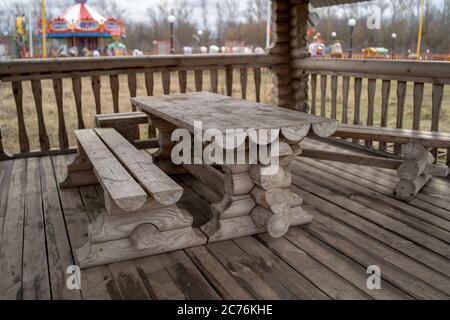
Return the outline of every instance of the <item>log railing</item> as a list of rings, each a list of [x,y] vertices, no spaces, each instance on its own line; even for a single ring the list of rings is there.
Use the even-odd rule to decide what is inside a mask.
[[[445,121],[443,106],[446,97],[445,90],[450,90],[450,63],[442,62],[393,61],[379,60],[313,59],[296,60],[296,67],[310,73],[310,109],[311,113],[338,119],[345,124],[351,124],[433,131],[450,131],[450,124]],[[384,143],[377,144],[370,141],[352,141],[385,152],[400,153],[400,146],[388,146]]]
[[[83,128],[87,126],[83,112],[86,107],[95,109],[95,114],[101,114],[103,110],[104,91],[102,93],[102,80],[105,76],[109,77],[109,86],[111,90],[113,112],[128,111],[129,105],[125,107],[120,105],[119,96],[124,90],[128,91],[130,97],[137,96],[138,74],[143,74],[142,78],[145,83],[146,94],[153,95],[156,85],[154,76],[160,72],[161,85],[164,94],[169,94],[177,86],[177,92],[186,93],[188,86],[188,72],[194,72],[195,91],[210,90],[218,93],[219,77],[219,71],[223,70],[225,86],[224,93],[231,96],[233,92],[233,75],[238,71],[241,96],[244,100],[248,98],[247,84],[250,80],[254,81],[254,100],[261,101],[261,70],[277,63],[277,57],[273,57],[266,54],[228,54],[224,55],[180,55],[141,57],[51,59],[47,60],[37,59],[0,62],[0,81],[4,84],[10,82],[17,116],[18,144],[21,150],[14,156],[21,156],[67,152],[72,151],[69,144],[68,131],[65,120],[69,117],[77,117],[77,128]],[[43,104],[43,80],[51,80],[57,109],[56,117],[59,142],[57,146],[51,145],[46,124],[48,118],[44,111]],[[26,124],[29,117],[37,117],[39,145],[39,150],[31,150],[29,135]],[[65,109],[64,93],[70,88],[63,88],[63,79],[68,79],[72,83],[69,94],[73,96],[75,103],[75,113],[69,115]],[[30,82],[35,112],[26,112],[24,105],[24,82]],[[91,90],[93,97],[94,104],[87,106],[81,93],[86,90]],[[125,75],[127,79],[127,88],[121,88],[119,79],[119,75]],[[90,78],[90,88],[83,88],[83,78]],[[173,83],[173,73],[177,74],[178,84]],[[204,79],[209,75],[209,85],[204,85]],[[0,146],[0,157],[7,157]],[[249,69],[253,77],[249,79]],[[4,134],[3,140],[7,139]]]

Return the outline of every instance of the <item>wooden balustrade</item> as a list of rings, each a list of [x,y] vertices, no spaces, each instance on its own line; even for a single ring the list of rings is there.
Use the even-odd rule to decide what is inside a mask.
[[[388,61],[382,60],[370,60],[358,61],[342,59],[337,60],[309,58],[295,61],[296,67],[304,70],[310,74],[311,82],[311,99],[310,104],[312,113],[316,114],[320,111],[320,115],[334,118],[338,117],[338,107],[341,107],[341,121],[345,124],[349,123],[372,126],[391,127],[407,129],[437,131],[441,129],[450,131],[450,127],[442,128],[441,121],[442,109],[445,86],[450,84],[450,64],[445,62]],[[381,141],[379,144],[375,144],[380,151],[401,154],[400,146],[395,145],[391,148]],[[423,111],[428,105],[431,110],[430,119],[423,119]],[[373,147],[374,143],[369,140],[362,143],[367,147]],[[406,123],[406,109],[408,105],[410,110],[407,115],[413,118]],[[429,92],[432,99],[424,100],[424,95]],[[395,121],[389,121],[395,112]],[[397,109],[391,111],[394,102]],[[430,122],[429,126],[425,127],[424,122]],[[327,84],[331,77],[331,87]],[[321,110],[316,110],[319,102]],[[353,120],[348,118],[353,113]],[[438,150],[434,150],[434,155],[437,155]],[[320,78],[320,86],[316,85]],[[448,151],[446,159],[450,159]],[[362,97],[366,98],[363,105]],[[362,118],[363,110],[366,117]],[[396,92],[391,92],[393,87]],[[361,141],[352,141],[357,143]],[[353,104],[349,101],[353,100]]]
[[[69,116],[76,120],[76,128],[89,127],[92,123],[82,112],[90,107],[98,114],[111,109],[114,113],[132,110],[133,106],[120,104],[120,93],[127,92],[131,98],[136,96],[141,81],[147,95],[155,95],[156,80],[161,79],[160,86],[164,94],[180,92],[209,90],[218,94],[219,83],[223,83],[222,93],[231,96],[234,91],[233,85],[240,84],[239,97],[261,101],[262,68],[271,68],[277,75],[278,93],[295,95],[299,93],[295,90],[306,86],[305,75],[310,75],[310,109],[312,113],[337,119],[343,123],[364,124],[371,126],[406,128],[436,131],[448,129],[443,127],[441,118],[445,87],[450,84],[450,64],[442,62],[391,61],[381,60],[313,59],[304,57],[301,50],[297,55],[293,52],[289,63],[291,82],[288,87],[281,75],[286,62],[282,54],[239,54],[217,55],[179,55],[140,57],[52,59],[48,60],[36,59],[0,62],[0,82],[11,84],[17,118],[17,144],[20,150],[17,156],[71,152],[69,141],[71,135],[66,122]],[[50,120],[44,112],[42,82],[51,79],[56,105],[55,121],[58,125],[58,144],[50,142],[46,121]],[[375,148],[382,152],[400,153],[400,147],[366,141],[352,141],[369,148]],[[31,116],[37,123],[38,150],[32,150],[27,124]],[[24,82],[30,82],[34,112],[25,111]],[[109,78],[112,106],[105,106],[105,77]],[[73,96],[76,111],[68,110],[63,97],[68,93]],[[87,106],[82,94],[92,93],[93,105]],[[72,85],[70,89],[63,86],[64,79],[70,79]],[[254,94],[249,95],[249,81],[253,82]],[[279,19],[283,18],[281,9],[276,7]],[[120,81],[120,76],[127,78],[125,84]],[[308,95],[300,92],[298,99]],[[90,86],[82,81],[89,78]],[[8,138],[4,133],[3,142]],[[149,134],[154,134],[154,130],[149,130]],[[194,79],[190,86],[188,80]],[[439,150],[433,150],[435,156]],[[389,121],[393,116],[395,121]],[[177,84],[174,77],[178,78]]]
[[[4,83],[11,83],[17,116],[18,136],[17,144],[20,148],[20,152],[14,156],[23,156],[41,154],[48,154],[73,151],[69,145],[68,131],[65,120],[69,117],[77,118],[77,127],[81,129],[90,125],[93,121],[86,122],[83,110],[87,107],[95,108],[95,113],[100,114],[105,111],[104,93],[102,89],[104,77],[109,77],[109,85],[111,89],[112,109],[114,113],[129,111],[130,105],[124,106],[119,104],[121,90],[127,91],[130,97],[136,97],[138,85],[138,74],[143,74],[144,84],[147,95],[153,95],[155,91],[154,75],[160,72],[163,94],[169,94],[175,91],[185,93],[188,89],[188,72],[193,72],[194,78],[194,91],[210,90],[215,93],[219,92],[219,71],[224,70],[224,94],[232,96],[234,73],[239,73],[239,79],[241,98],[245,99],[250,98],[259,102],[261,98],[261,69],[269,67],[280,62],[283,58],[270,56],[266,54],[212,54],[210,55],[179,55],[140,57],[95,58],[41,59],[19,60],[0,62],[0,81]],[[38,125],[39,145],[39,150],[31,150],[29,135],[26,124],[32,114],[27,114],[24,110],[24,96],[23,83],[30,81]],[[48,119],[43,110],[42,81],[51,79],[57,110],[57,119]],[[71,79],[72,86],[70,93],[74,98],[76,114],[70,115],[64,106],[64,94],[69,89],[63,87],[63,79]],[[46,124],[49,120],[56,121],[58,125],[59,145],[51,145]],[[92,93],[94,105],[86,107],[82,95],[85,90]],[[254,89],[254,96],[249,97],[247,88],[249,79],[248,74],[250,70],[253,74]],[[91,88],[83,87],[83,78],[90,78]],[[127,76],[127,89],[119,79],[121,75]],[[173,78],[174,74],[178,75],[178,86],[174,83]],[[206,77],[209,77],[209,84],[205,85]],[[135,107],[131,106],[133,112]]]

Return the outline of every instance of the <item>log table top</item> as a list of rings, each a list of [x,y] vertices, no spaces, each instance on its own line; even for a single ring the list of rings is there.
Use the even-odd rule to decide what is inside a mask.
[[[227,129],[241,129],[245,130],[252,129],[282,129],[287,132],[289,130],[296,132],[312,127],[314,133],[322,137],[327,137],[333,134],[337,128],[338,124],[336,120],[320,117],[306,113],[262,104],[207,92],[197,92],[177,95],[168,95],[156,97],[144,96],[133,98],[132,102],[141,110],[167,121],[180,128],[184,128],[194,133],[194,121],[202,121],[202,130],[215,129],[225,133]]]

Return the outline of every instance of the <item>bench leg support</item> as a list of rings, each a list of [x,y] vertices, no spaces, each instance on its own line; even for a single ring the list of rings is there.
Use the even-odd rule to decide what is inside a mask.
[[[99,183],[92,169],[92,165],[85,153],[80,145],[78,145],[79,152],[77,156],[72,164],[68,165],[68,172],[67,177],[60,185],[61,188],[71,188],[92,185],[94,185]]]
[[[408,202],[412,200],[423,187],[431,180],[433,176],[439,176],[444,177],[448,175],[450,169],[446,166],[433,164],[435,159],[429,150],[416,141],[403,145],[403,152],[405,159],[398,169],[397,174],[401,179],[394,189],[394,196],[396,199]]]
[[[184,210],[174,205],[168,207],[121,215],[111,216],[107,213],[101,214],[95,223],[88,226],[89,241],[75,252],[78,265],[82,268],[86,268],[144,257],[201,245],[207,243],[207,238],[200,230],[192,228],[193,217]]]

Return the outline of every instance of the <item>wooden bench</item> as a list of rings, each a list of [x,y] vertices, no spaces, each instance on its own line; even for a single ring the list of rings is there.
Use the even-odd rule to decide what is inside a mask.
[[[139,125],[145,124],[149,124],[149,118],[144,112],[129,112],[127,113],[101,114],[95,116],[95,123],[98,128],[113,128],[134,145],[137,149],[151,149],[159,147],[159,141],[155,138],[144,140],[140,140]],[[154,128],[149,127],[149,136],[156,136]]]
[[[183,193],[183,189],[159,168],[148,153],[138,150],[126,139],[114,129],[110,128],[75,130],[79,153],[74,163],[68,166],[68,177],[60,186],[64,188],[76,187],[100,183],[104,193],[106,213],[100,216],[89,228],[89,241],[76,252],[77,262],[82,268],[127,260],[180,249],[205,243],[207,238],[199,231],[192,228],[192,216],[176,206]]]
[[[333,137],[358,139],[388,143],[405,144],[411,142],[417,142],[427,148],[441,148],[450,149],[450,133],[440,132],[423,131],[403,129],[387,128],[351,125],[346,125],[340,124]]]
[[[344,138],[349,138],[357,140],[376,141],[383,143],[394,143],[398,145],[404,158],[402,159],[393,159],[369,156],[345,154],[340,154],[332,152],[317,150],[303,150],[302,156],[325,160],[379,167],[397,170],[397,174],[401,178],[395,188],[393,193],[395,198],[405,201],[411,201],[429,180],[434,176],[446,177],[450,171],[447,166],[435,164],[435,157],[429,150],[433,148],[441,148],[450,149],[450,134],[448,133],[421,131],[401,129],[383,128],[365,126],[347,125],[340,125],[333,137]]]

